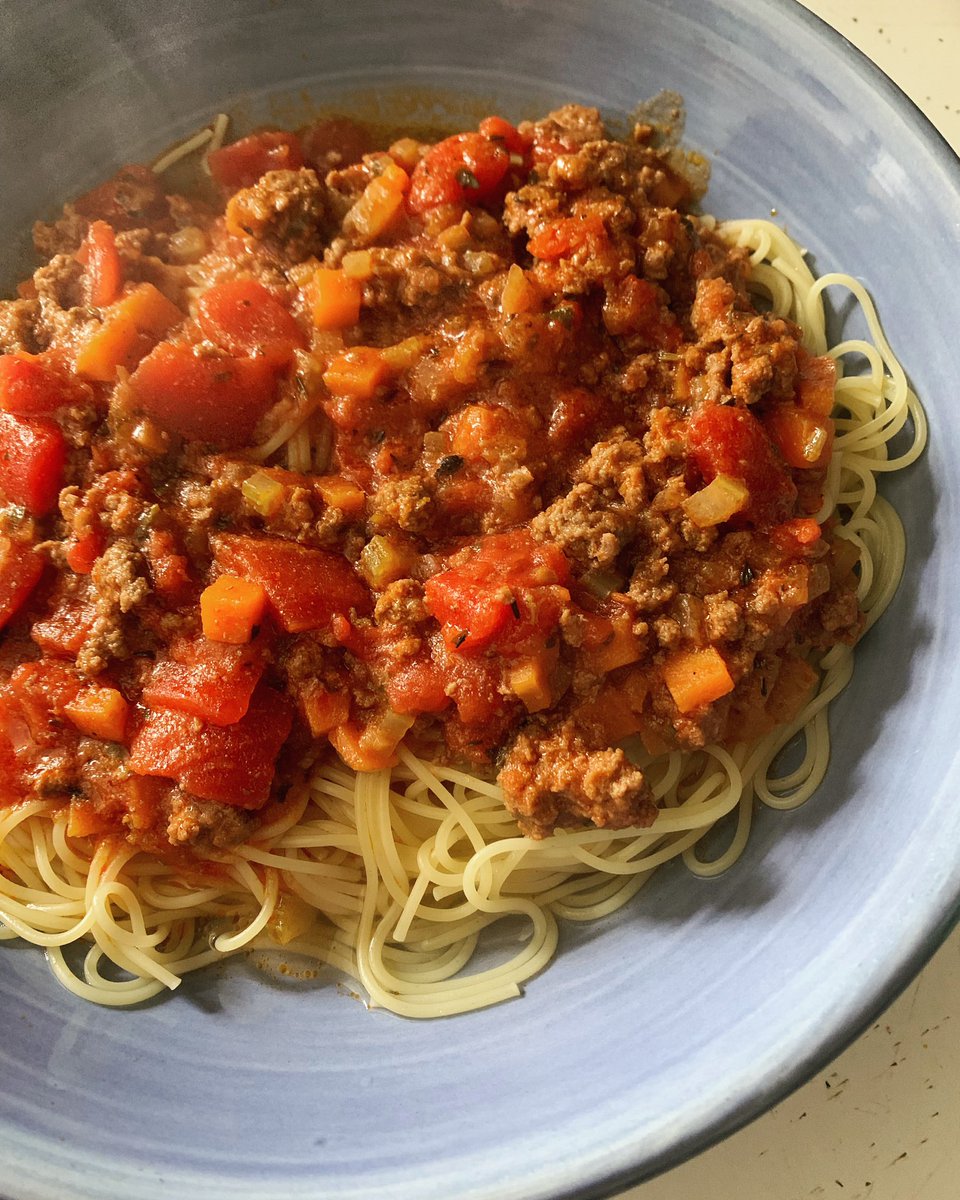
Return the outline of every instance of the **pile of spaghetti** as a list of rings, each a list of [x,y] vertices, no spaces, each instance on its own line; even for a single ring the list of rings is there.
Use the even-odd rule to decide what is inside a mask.
[[[903,566],[903,531],[876,480],[915,461],[925,442],[925,418],[860,283],[845,274],[813,278],[798,247],[771,222],[697,217],[688,161],[641,124],[625,142],[609,138],[594,110],[570,106],[518,128],[497,117],[435,144],[404,136],[377,150],[365,129],[339,117],[294,134],[266,130],[225,146],[223,118],[149,167],[128,167],[34,233],[45,263],[0,310],[0,723],[0,936],[42,945],[55,976],[75,994],[104,1005],[134,1005],[228,955],[264,948],[347,974],[378,1005],[412,1018],[460,1013],[509,998],[556,953],[560,920],[597,920],[625,904],[661,864],[678,857],[698,876],[724,871],[744,849],[756,803],[787,809],[808,799],[828,766],[827,706],[851,678],[854,643],[890,602]],[[870,336],[827,346],[823,297],[828,288],[854,296]],[[187,197],[167,192],[161,177],[200,151],[207,180]],[[698,857],[698,842],[725,817],[732,834],[720,857]],[[780,774],[781,750],[800,736],[799,766]]]

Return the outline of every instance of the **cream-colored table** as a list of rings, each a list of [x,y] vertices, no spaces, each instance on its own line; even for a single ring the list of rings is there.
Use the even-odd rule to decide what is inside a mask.
[[[925,969],[871,1030],[791,1097],[732,1137],[661,1177],[624,1193],[625,1200],[960,1200],[960,933],[958,929]],[[960,0],[807,0],[807,6],[835,27],[893,77],[960,153]]]

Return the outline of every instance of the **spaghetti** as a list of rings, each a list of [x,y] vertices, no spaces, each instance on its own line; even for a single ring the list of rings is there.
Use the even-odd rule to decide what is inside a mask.
[[[518,996],[524,982],[547,965],[557,948],[559,921],[596,921],[628,903],[659,865],[678,858],[697,876],[715,875],[735,862],[747,841],[756,801],[780,810],[806,802],[823,778],[829,755],[827,706],[848,683],[853,667],[852,648],[836,644],[815,663],[820,679],[816,693],[791,723],[752,743],[655,756],[633,745],[659,810],[650,827],[612,831],[594,828],[558,831],[542,841],[519,836],[496,783],[451,767],[432,765],[401,746],[398,767],[358,774],[337,763],[307,760],[285,803],[251,841],[214,857],[214,873],[190,875],[119,841],[70,837],[68,812],[61,804],[34,800],[0,812],[0,936],[42,946],[55,976],[76,995],[103,1005],[131,1005],[175,987],[183,976],[233,954],[263,948],[331,967],[360,983],[371,1003],[412,1018],[460,1013]],[[877,476],[907,467],[922,452],[926,436],[925,416],[880,328],[872,302],[860,283],[845,274],[812,278],[799,248],[776,225],[747,219],[717,226],[722,238],[751,252],[752,282],[778,314],[797,322],[812,355],[829,354],[842,368],[836,389],[836,441],[818,522],[836,516],[835,536],[851,543],[859,559],[859,600],[868,627],[880,616],[896,590],[904,559],[903,529],[892,507],[877,494]],[[827,348],[822,294],[842,288],[859,302],[870,336]],[[286,444],[291,467],[304,470],[312,462],[306,412],[259,451],[264,458]],[[508,950],[494,966],[473,967],[478,951],[502,922],[522,927],[521,948]],[[709,860],[698,855],[701,838],[727,816],[735,820],[734,834],[724,852]],[[782,749],[799,735],[803,742],[802,761],[784,775],[777,771]],[[841,365],[850,358],[867,368],[845,376]]]

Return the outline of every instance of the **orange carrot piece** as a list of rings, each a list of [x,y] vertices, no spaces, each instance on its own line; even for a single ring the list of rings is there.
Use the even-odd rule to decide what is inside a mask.
[[[332,394],[357,399],[371,399],[376,391],[390,376],[389,368],[377,350],[367,346],[357,346],[338,355],[333,359],[323,376],[323,381]]]
[[[365,510],[366,498],[365,493],[355,484],[340,475],[320,476],[314,480],[314,487],[329,507],[339,509],[346,517],[354,518],[362,516]]]
[[[97,307],[106,307],[118,298],[123,281],[123,264],[118,252],[113,228],[104,221],[97,220],[91,223],[87,236],[77,252],[76,260],[86,267],[86,284],[90,303]]]
[[[232,644],[246,644],[252,639],[254,628],[262,621],[267,601],[266,592],[260,584],[224,573],[204,590],[200,598],[201,616],[203,633],[209,640]]]
[[[131,372],[168,330],[183,319],[183,313],[151,283],[143,283],[106,310],[103,323],[80,347],[76,359],[76,372],[88,379],[103,382],[113,382],[120,367]]]
[[[306,289],[314,325],[321,330],[333,330],[353,326],[359,319],[362,297],[362,286],[359,280],[346,274],[342,269],[320,268],[316,270]]]
[[[129,706],[125,698],[116,688],[92,685],[80,691],[74,700],[64,706],[64,712],[73,724],[84,734],[110,741],[121,742],[124,737]]]
[[[403,207],[404,193],[409,186],[410,180],[406,172],[394,163],[389,163],[381,174],[370,181],[361,195],[342,221],[344,228],[365,241],[373,240],[388,227]]]
[[[312,735],[316,738],[328,733],[336,727],[342,725],[348,720],[350,707],[349,696],[345,693],[333,693],[316,683],[306,685],[301,695],[302,706]]]
[[[784,459],[791,467],[802,469],[826,467],[831,458],[835,424],[829,416],[819,416],[807,410],[790,406],[781,406],[769,413],[764,422],[768,432],[780,451]]]
[[[711,703],[732,691],[734,684],[723,658],[715,648],[709,647],[704,649],[682,650],[673,654],[663,666],[663,678],[680,713],[688,713],[704,705]]]
[[[398,758],[394,749],[380,748],[372,749],[364,743],[364,733],[352,722],[344,722],[328,732],[329,740],[345,764],[354,770],[362,772],[377,770],[396,765]]]

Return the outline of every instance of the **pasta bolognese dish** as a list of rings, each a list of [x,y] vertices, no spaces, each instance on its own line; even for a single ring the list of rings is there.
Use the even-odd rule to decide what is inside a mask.
[[[177,985],[184,974],[241,951],[269,946],[347,972],[374,1003],[410,1017],[457,1013],[509,998],[554,955],[560,919],[595,920],[625,903],[663,862],[679,857],[699,875],[724,870],[744,848],[755,802],[786,808],[806,800],[827,768],[826,706],[851,677],[853,645],[893,596],[903,562],[902,527],[875,482],[922,452],[925,420],[861,285],[849,276],[812,277],[800,248],[773,222],[704,217],[685,157],[642,121],[623,140],[610,136],[596,110],[570,105],[516,126],[497,116],[436,142],[404,136],[379,147],[367,128],[343,117],[320,121],[297,133],[267,129],[225,144],[225,117],[148,167],[131,164],[33,231],[42,264],[0,308],[0,935],[41,945],[57,978],[79,996],[107,1005],[132,1005]],[[832,286],[854,294],[870,336],[828,346],[822,294]],[[192,154],[206,182],[183,196],[165,181]],[[702,836],[728,816],[728,848],[717,857],[697,855]],[[520,921],[520,940],[490,947],[490,927]],[[779,774],[780,750],[801,732],[800,760]]]

